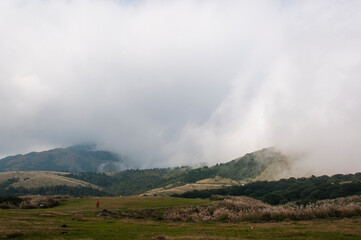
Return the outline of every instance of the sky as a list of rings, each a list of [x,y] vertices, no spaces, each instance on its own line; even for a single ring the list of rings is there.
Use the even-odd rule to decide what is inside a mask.
[[[134,164],[145,168],[220,163],[266,147],[275,147],[293,159],[295,172],[300,174],[310,172],[324,174],[361,172],[361,0],[298,1],[272,0],[247,1],[225,0],[41,0],[1,0],[0,5],[0,156],[36,151],[85,143],[95,143],[99,149],[110,150],[130,159]]]

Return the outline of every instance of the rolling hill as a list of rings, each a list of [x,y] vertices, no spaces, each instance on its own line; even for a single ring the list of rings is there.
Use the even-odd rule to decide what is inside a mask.
[[[66,148],[58,148],[41,152],[33,152],[23,155],[18,155],[6,157],[0,160],[0,172],[19,171],[48,171],[71,172],[92,172],[117,171],[127,169],[126,163],[118,156],[113,153],[106,151],[96,151],[94,145],[79,145]]]
[[[57,185],[64,185],[72,187],[89,187],[101,189],[97,186],[81,180],[66,177],[67,173],[62,172],[40,171],[30,171],[28,172],[6,172],[0,173],[0,185],[6,183],[4,182],[8,181],[9,183],[7,187],[19,188],[18,187],[30,188],[35,187],[47,187]],[[13,179],[10,184],[8,180]]]

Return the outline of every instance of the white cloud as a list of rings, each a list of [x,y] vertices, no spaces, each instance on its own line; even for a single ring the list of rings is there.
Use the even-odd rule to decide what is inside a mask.
[[[131,157],[144,166],[162,166],[205,162],[212,163],[226,161],[263,147],[275,146],[286,152],[303,156],[299,163],[304,171],[335,172],[360,171],[358,144],[361,140],[360,116],[361,102],[360,65],[361,57],[361,22],[359,1],[291,1],[211,1],[50,1],[26,1],[6,0],[0,2],[0,114],[0,154],[5,155],[43,146],[61,146],[93,141],[103,148],[112,150]]]

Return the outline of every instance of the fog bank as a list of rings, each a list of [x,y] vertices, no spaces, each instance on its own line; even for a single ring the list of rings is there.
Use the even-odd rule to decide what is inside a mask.
[[[186,0],[178,1],[146,0],[142,1],[90,0],[73,1],[59,0],[31,1],[5,0],[0,2],[0,156],[94,141],[100,149],[111,150],[127,157],[141,167],[159,167],[195,164],[203,162],[210,164],[224,162],[262,148],[273,146],[296,159],[294,169],[296,173],[344,173],[361,171],[360,149],[361,135],[361,1],[281,1],[196,1]]]

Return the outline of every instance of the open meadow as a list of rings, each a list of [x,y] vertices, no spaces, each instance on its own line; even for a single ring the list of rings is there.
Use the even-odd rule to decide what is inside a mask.
[[[182,208],[194,208],[196,204],[200,207],[212,206],[216,204],[210,200],[188,199],[165,197],[103,197],[101,198],[70,198],[60,199],[60,205],[53,208],[41,209],[0,209],[0,238],[10,239],[361,239],[361,216],[356,216],[349,218],[330,218],[302,221],[243,221],[235,223],[224,221],[199,222],[191,221],[174,221],[164,218],[166,212],[170,212]],[[96,209],[96,203],[99,199],[100,207]]]

